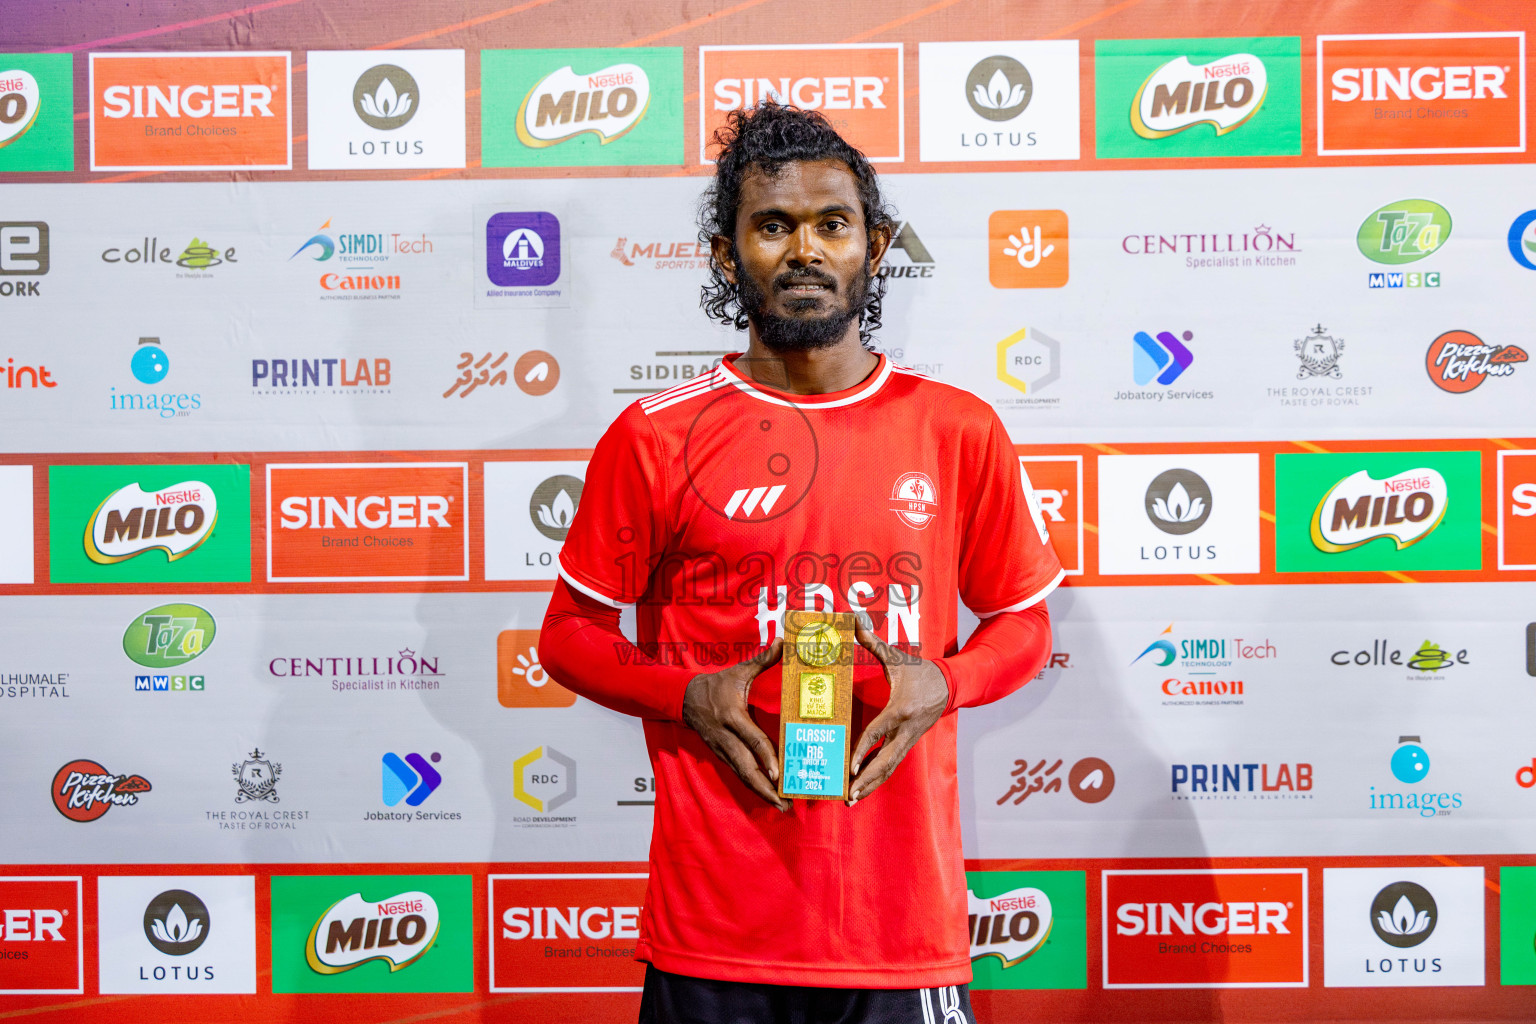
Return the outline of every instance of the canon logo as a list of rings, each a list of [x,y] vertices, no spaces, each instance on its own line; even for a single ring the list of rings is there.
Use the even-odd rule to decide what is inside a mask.
[[[281,517],[280,526],[284,529],[386,528],[452,528],[447,518],[449,498],[437,495],[374,495],[362,497],[349,495],[342,497],[320,496],[294,496],[286,498],[280,503]]]
[[[1123,903],[1116,910],[1116,933],[1120,935],[1193,935],[1197,932],[1206,935],[1239,935],[1290,934],[1286,924],[1288,913],[1287,903],[1275,901],[1244,901],[1226,903],[1218,902],[1173,904],[1169,903]]]
[[[785,76],[777,80],[762,78],[721,78],[714,85],[714,109],[722,111],[750,108],[767,99],[811,110],[886,109],[883,97],[885,84],[882,78],[874,76],[810,77],[795,79]]]
[[[104,113],[107,118],[204,117],[274,117],[271,110],[272,88],[259,84],[217,84],[161,87],[153,85],[113,85],[103,91]]]
[[[638,938],[638,918],[641,908],[637,906],[543,907],[514,907],[506,908],[502,916],[503,928],[502,937],[510,940],[537,939],[633,939]]]
[[[1331,99],[1336,101],[1385,102],[1392,100],[1410,100],[1508,98],[1504,86],[1508,68],[1491,65],[1478,66],[1341,68],[1335,70],[1331,77],[1332,90]]]
[[[65,941],[62,935],[62,927],[65,911],[54,909],[8,909],[0,910],[0,941],[16,942],[33,941]]]

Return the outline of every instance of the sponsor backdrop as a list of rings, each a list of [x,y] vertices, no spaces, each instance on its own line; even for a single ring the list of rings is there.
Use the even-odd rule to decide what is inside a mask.
[[[1019,693],[960,718],[961,799],[977,1009],[982,1020],[1528,1020],[1536,977],[1536,369],[1531,363],[1536,207],[1527,138],[1529,3],[1234,5],[1147,0],[628,3],[552,0],[360,5],[304,0],[102,3],[18,7],[0,28],[0,649],[1,994],[6,1006],[89,1020],[633,1020],[642,969],[633,961],[655,792],[639,725],[566,692],[544,670],[537,632],[596,439],[627,403],[706,373],[743,340],[697,310],[707,256],[693,222],[725,115],[770,97],[823,111],[876,161],[901,217],[889,259],[882,352],[991,402],[1017,443],[1021,476],[1070,575],[1050,600],[1056,653]],[[777,497],[746,480],[731,514],[765,515]]]

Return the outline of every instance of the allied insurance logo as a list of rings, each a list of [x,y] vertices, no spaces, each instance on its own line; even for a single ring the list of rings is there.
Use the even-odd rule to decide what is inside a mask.
[[[683,106],[683,49],[679,47],[570,49],[510,49],[481,51],[482,159],[486,167],[557,166],[681,165],[684,161]]]
[[[1098,40],[1095,45],[1097,126],[1097,152],[1100,157],[1117,158],[1300,155],[1300,37],[1264,38],[1129,40]]]
[[[490,992],[610,991],[640,992],[645,968],[633,958],[648,880],[645,874],[585,873],[489,875],[490,928]]]
[[[1524,32],[1488,32],[1381,35],[1321,35],[1317,38],[1318,155],[1362,155],[1525,152]]]
[[[73,55],[68,53],[7,53],[0,57],[0,172],[23,171],[74,171]]]
[[[904,98],[902,45],[898,43],[868,43],[864,44],[757,46],[700,46],[700,163],[712,164],[712,140],[732,110],[750,109],[766,99],[823,113],[845,139],[874,162],[898,162],[904,159]]]
[[[308,464],[272,464],[267,467],[268,523],[268,580],[297,582],[468,580],[467,463],[312,463]]]
[[[0,876],[0,995],[83,993],[83,923],[81,919],[81,878],[77,876]]]
[[[1105,988],[1305,988],[1308,984],[1308,921],[1306,868],[1257,871],[1244,869],[1176,870],[1105,870],[1102,874],[1103,983]]]
[[[291,168],[291,130],[290,55],[288,51],[239,51],[218,53],[93,53],[89,55],[91,119],[91,170],[281,170]]]

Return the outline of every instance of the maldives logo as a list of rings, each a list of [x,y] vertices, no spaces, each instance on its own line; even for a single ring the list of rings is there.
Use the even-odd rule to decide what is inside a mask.
[[[1477,388],[1489,377],[1508,377],[1515,372],[1517,365],[1528,361],[1529,357],[1525,350],[1515,345],[1496,346],[1484,344],[1480,338],[1468,331],[1456,330],[1440,335],[1431,344],[1426,354],[1426,370],[1431,381],[1442,390],[1453,393],[1466,393]]]
[[[168,560],[173,562],[188,555],[209,539],[217,519],[218,509],[217,498],[211,486],[197,480],[188,480],[154,491],[146,491],[136,482],[117,489],[98,505],[88,521],[84,541],[87,558],[99,564],[114,564],[156,549],[164,551]]]
[[[1335,552],[1346,551],[1379,538],[1391,538],[1399,550],[1423,540],[1440,524],[1446,513],[1449,491],[1445,478],[1435,468],[1415,467],[1378,480],[1365,470],[1358,471],[1339,481],[1324,494],[1311,519],[1311,536],[1314,544],[1320,551]]]
[[[1257,113],[1267,93],[1268,75],[1263,61],[1250,53],[1238,53],[1201,65],[1194,65],[1183,55],[1159,67],[1145,80],[1132,101],[1131,116],[1132,128],[1139,136],[1149,139],[1163,138],[1202,124],[1210,125],[1218,136],[1227,134],[1245,123]]]
[[[331,975],[348,971],[375,960],[386,963],[391,973],[401,970],[418,961],[436,942],[440,927],[440,916],[436,901],[427,892],[407,891],[380,901],[365,900],[357,891],[327,908],[311,929],[305,949],[306,961],[316,973]]]
[[[537,148],[552,146],[585,133],[593,134],[601,146],[625,136],[648,112],[651,96],[650,82],[643,67],[633,63],[617,63],[588,74],[578,75],[567,65],[541,78],[525,95],[518,110],[516,124],[517,138],[526,146]]]
[[[77,822],[95,821],[115,806],[132,806],[138,804],[140,794],[151,792],[152,786],[148,780],[138,775],[120,775],[109,773],[104,766],[92,760],[77,759],[63,765],[55,774],[51,788],[52,799],[56,808],[64,817]]]

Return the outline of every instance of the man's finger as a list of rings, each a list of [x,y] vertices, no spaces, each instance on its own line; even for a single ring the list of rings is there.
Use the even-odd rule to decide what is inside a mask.
[[[855,634],[857,641],[885,666],[891,666],[900,656],[887,644],[874,634],[872,619],[865,613],[858,613],[855,622]]]
[[[773,746],[768,737],[745,712],[740,711],[725,718],[724,724],[748,747],[771,781],[778,782],[779,770]]]
[[[888,779],[913,746],[915,739],[900,732],[889,739],[875,757],[854,776],[850,789],[850,802],[862,799],[870,794]]]
[[[776,637],[771,643],[757,654],[746,660],[741,664],[753,666],[759,673],[778,662],[782,656],[783,644],[782,638]]]
[[[766,801],[781,811],[786,809],[771,783],[764,777],[751,753],[735,733],[728,729],[721,729],[717,734],[717,745],[711,744],[715,751],[733,770],[746,785]]]
[[[888,710],[883,710],[868,725],[857,742],[850,764],[855,774],[869,751],[881,741],[888,739],[890,734],[897,726],[894,715],[888,714]]]

